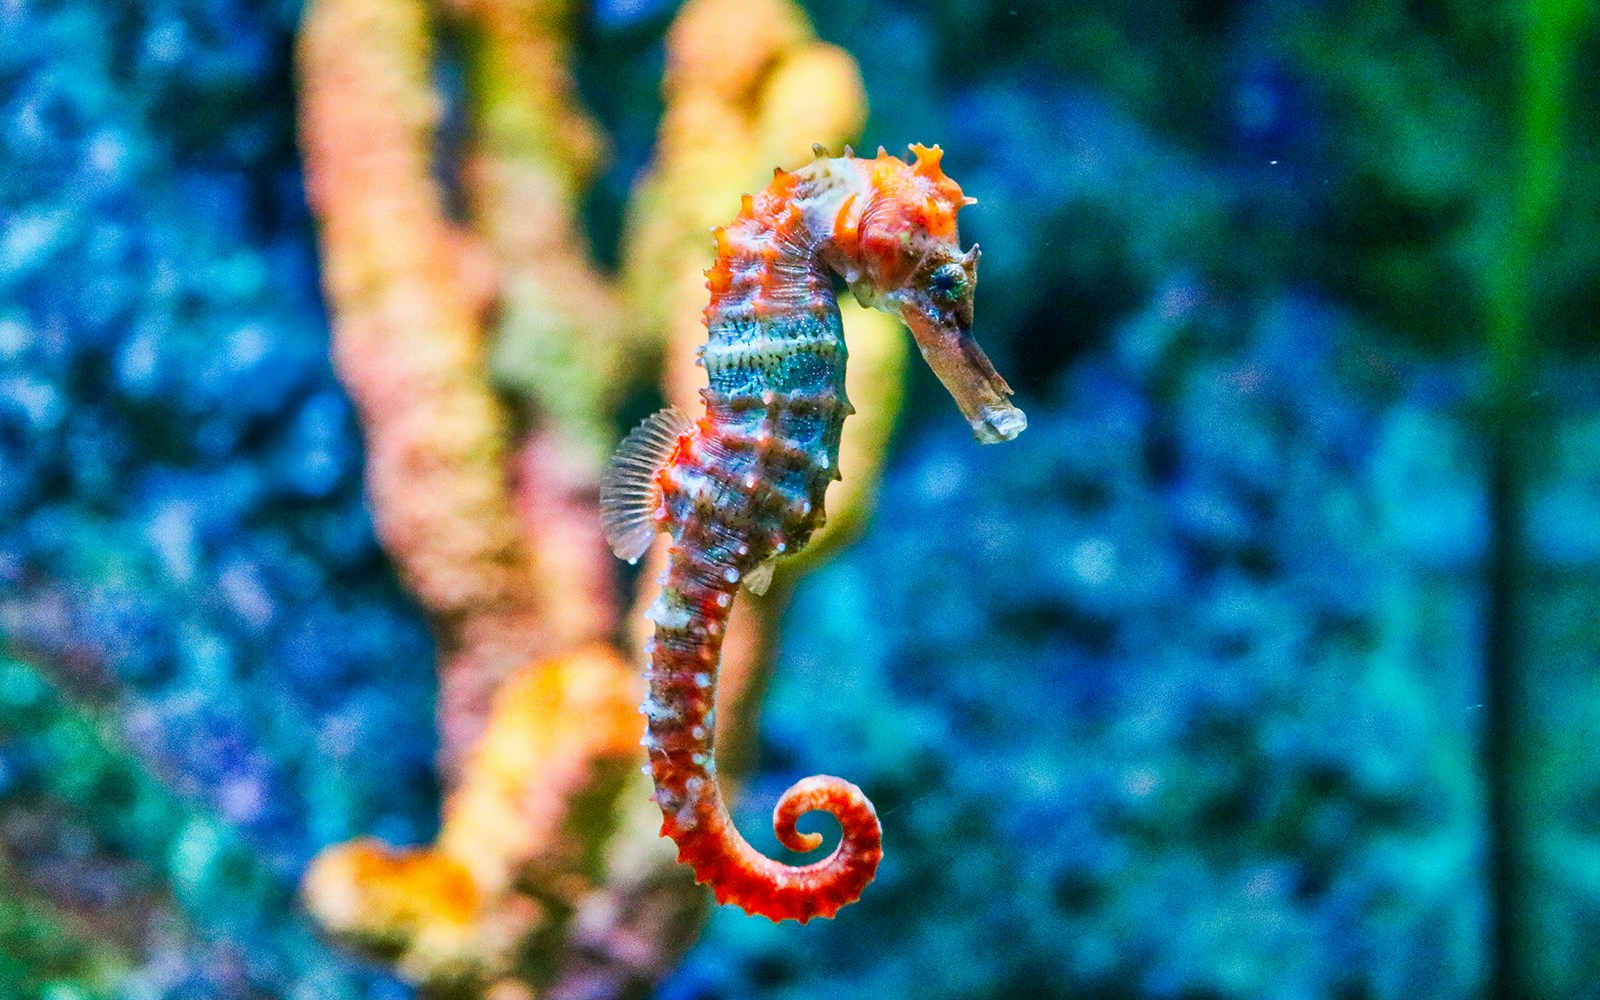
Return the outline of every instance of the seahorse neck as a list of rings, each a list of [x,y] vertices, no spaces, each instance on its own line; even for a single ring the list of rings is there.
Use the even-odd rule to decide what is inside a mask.
[[[752,327],[772,328],[792,314],[829,305],[835,302],[830,279],[823,271],[819,259],[820,243],[791,219],[784,228],[765,224],[770,220],[755,220],[729,228],[716,265],[727,272],[726,284],[715,289],[706,315],[709,338],[714,341],[740,336]]]
[[[860,171],[847,161],[819,160],[791,173],[779,173],[767,189],[747,199],[733,223],[716,231],[717,259],[708,276],[712,298],[705,317],[713,341],[730,325],[742,325],[836,304],[830,271],[841,263],[834,244],[835,224],[842,208],[861,197],[864,185]]]

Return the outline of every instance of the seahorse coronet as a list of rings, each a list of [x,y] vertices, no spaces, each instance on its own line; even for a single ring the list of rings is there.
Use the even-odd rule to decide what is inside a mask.
[[[621,447],[601,500],[609,537],[624,558],[636,552],[649,531],[665,530],[673,537],[659,597],[651,606],[645,746],[665,835],[717,900],[775,920],[831,917],[862,894],[882,858],[882,827],[869,799],[856,785],[835,776],[808,776],[785,791],[773,810],[774,833],[785,847],[804,854],[822,847],[823,837],[796,829],[801,815],[828,812],[840,823],[841,837],[829,855],[806,865],[788,865],[760,854],[735,830],[722,797],[714,750],[716,679],[726,621],[740,586],[776,555],[798,552],[825,520],[825,491],[836,478],[843,421],[855,411],[844,391],[847,352],[831,275],[841,274],[861,300],[902,318],[981,441],[1010,440],[1025,427],[1025,417],[1009,402],[1010,390],[970,334],[978,252],[961,250],[954,219],[969,199],[943,171],[940,147],[912,146],[910,164],[880,149],[877,158],[831,157],[818,146],[813,161],[790,171],[777,169],[767,189],[743,197],[733,222],[712,231],[716,257],[708,271],[707,341],[698,354],[707,375],[704,418],[693,424],[670,414],[651,419]]]

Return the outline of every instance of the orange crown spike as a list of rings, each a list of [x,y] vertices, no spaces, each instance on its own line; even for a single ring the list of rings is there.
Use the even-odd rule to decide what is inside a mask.
[[[919,174],[935,181],[942,179],[944,175],[941,166],[943,151],[938,145],[928,147],[918,144],[913,144],[908,148],[915,158],[914,170]]]

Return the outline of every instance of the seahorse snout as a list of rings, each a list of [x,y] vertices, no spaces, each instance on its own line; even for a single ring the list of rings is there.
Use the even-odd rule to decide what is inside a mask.
[[[970,332],[970,308],[963,313],[939,303],[927,293],[917,292],[900,298],[900,315],[911,331],[924,359],[949,392],[972,428],[977,441],[986,444],[1012,440],[1024,430],[1027,422],[1024,413],[1008,401],[1012,391]]]

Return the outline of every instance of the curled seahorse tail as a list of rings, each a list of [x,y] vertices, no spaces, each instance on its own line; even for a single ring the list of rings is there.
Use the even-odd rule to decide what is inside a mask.
[[[842,832],[840,842],[828,857],[807,867],[787,869],[792,876],[807,880],[804,892],[814,894],[807,902],[817,904],[814,915],[831,917],[843,906],[855,901],[874,877],[882,855],[882,830],[874,806],[857,785],[835,776],[817,775],[800,780],[783,793],[774,810],[774,829],[779,842],[793,851],[809,851],[821,846],[823,836],[817,833],[801,834],[795,827],[800,816],[816,811],[828,812],[839,822]],[[807,917],[796,915],[803,923]]]
[[[733,827],[717,793],[716,818],[693,829],[680,829],[669,816],[662,830],[679,845],[679,860],[692,866],[698,882],[711,886],[718,902],[735,904],[749,913],[778,921],[793,919],[803,923],[814,917],[832,917],[841,908],[856,900],[873,878],[882,855],[881,829],[874,807],[857,786],[834,776],[811,776],[788,788],[774,809],[774,827],[778,840],[793,851],[809,851],[821,846],[822,834],[798,832],[795,825],[800,816],[816,811],[827,811],[839,821],[843,833],[831,855],[808,866],[791,866],[762,855]]]
[[[798,818],[816,810],[831,813],[842,827],[839,845],[825,858],[805,866],[788,865],[759,853],[741,834],[730,819],[718,780],[710,735],[711,691],[703,688],[703,698],[677,702],[682,707],[664,711],[660,699],[667,693],[656,687],[645,709],[651,715],[651,768],[663,817],[661,833],[677,843],[679,860],[691,866],[697,881],[712,888],[718,903],[733,903],[749,913],[778,921],[793,919],[803,923],[816,916],[831,917],[842,907],[856,900],[873,878],[882,855],[881,828],[873,804],[855,784],[833,776],[812,776],[795,783],[780,797],[772,816],[778,842],[801,853],[821,847],[823,835],[798,831]]]
[[[712,887],[718,901],[776,921],[834,915],[840,908],[856,900],[871,881],[881,858],[881,829],[873,806],[858,787],[840,778],[816,775],[797,782],[782,795],[774,809],[774,832],[785,847],[802,852],[821,847],[822,835],[800,833],[795,826],[801,815],[820,810],[834,815],[842,829],[841,841],[827,857],[806,866],[792,866],[764,856],[745,840],[732,823],[720,788],[714,753],[715,700],[721,643],[739,574],[719,571],[696,545],[675,548],[666,585],[651,612],[658,628],[650,646],[650,692],[643,709],[648,719],[647,747],[656,800],[663,813],[662,834],[677,843],[680,860],[693,868],[697,881]],[[695,529],[690,533],[697,542],[707,537]]]

